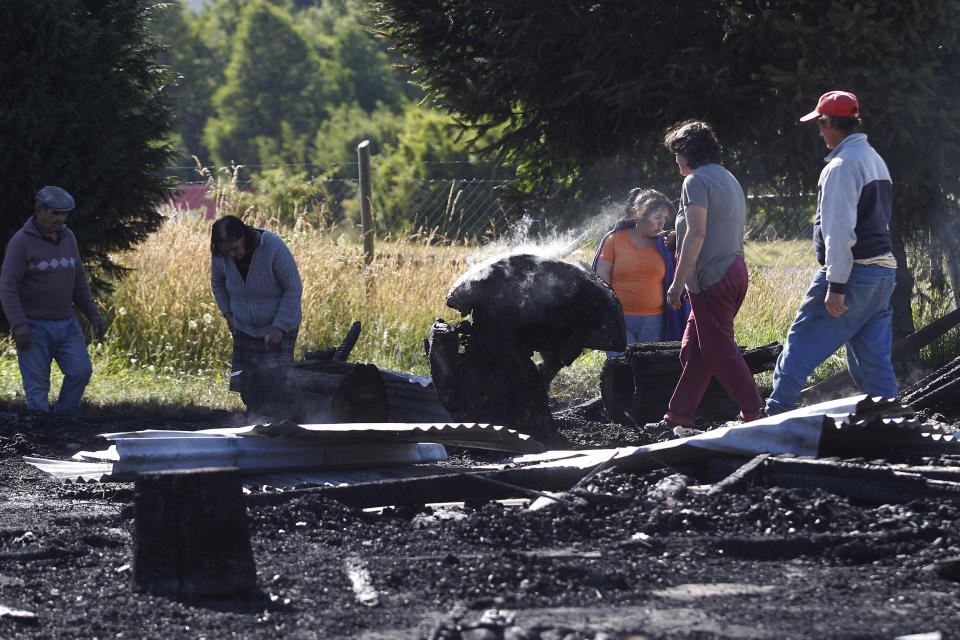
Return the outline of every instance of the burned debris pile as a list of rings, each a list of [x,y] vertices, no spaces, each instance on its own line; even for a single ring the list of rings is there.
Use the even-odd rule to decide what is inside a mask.
[[[679,354],[680,342],[664,342],[660,343],[642,343],[628,345],[623,356],[608,359],[601,372],[600,389],[604,407],[609,418],[626,425],[641,425],[661,419],[682,371]],[[737,414],[738,407],[714,378],[711,382],[698,410],[699,416],[703,421],[725,420]],[[774,343],[750,349],[741,347],[741,351],[752,374],[773,370],[777,357],[782,350],[782,344]]]
[[[252,419],[266,421],[289,421],[302,424],[412,422],[450,422],[450,415],[439,402],[431,380],[380,369],[372,364],[346,362],[361,332],[360,321],[353,324],[339,347],[307,352],[304,360],[284,366],[256,367],[237,373],[241,378],[241,397]]]
[[[915,409],[920,410],[924,409],[937,412],[952,418],[960,417],[960,357],[953,360],[946,365],[936,370],[902,391],[903,401]]]
[[[472,319],[451,323],[439,318],[432,327],[426,344],[433,382],[442,403],[455,419],[488,422],[520,429],[536,437],[547,438],[554,432],[548,404],[548,388],[559,369],[572,363],[584,348],[622,350],[626,344],[622,308],[612,289],[585,266],[528,254],[518,254],[478,265],[460,277],[447,294],[447,305]],[[535,353],[543,359],[535,364]]]

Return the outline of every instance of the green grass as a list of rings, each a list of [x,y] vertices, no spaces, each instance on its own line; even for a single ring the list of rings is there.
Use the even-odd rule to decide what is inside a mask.
[[[226,390],[231,340],[211,295],[209,280],[209,222],[177,214],[137,249],[117,258],[134,272],[118,284],[110,299],[99,301],[109,326],[104,342],[90,346],[95,371],[80,411],[85,414],[189,413],[201,410],[243,410],[238,395]],[[371,363],[385,369],[430,375],[422,344],[435,317],[458,321],[460,315],[443,304],[447,290],[478,256],[490,253],[477,247],[434,245],[427,234],[378,243],[375,261],[365,266],[358,246],[334,229],[322,229],[298,222],[294,227],[283,227],[262,216],[247,221],[280,233],[296,256],[304,284],[304,318],[296,353],[339,345],[352,321],[361,320],[364,329],[350,360]],[[734,325],[739,343],[750,347],[783,340],[817,266],[808,242],[747,242],[744,250],[751,278],[750,290]],[[588,351],[556,376],[550,392],[564,403],[582,400],[599,395],[599,376],[605,358],[602,352]],[[22,407],[23,396],[15,353],[8,338],[0,342],[0,403]],[[925,291],[921,283],[916,311],[918,327],[950,309],[949,299]],[[956,332],[924,352],[930,362],[956,351]],[[816,370],[815,379],[828,376],[846,367],[841,351]],[[567,258],[589,262],[595,249],[585,245]],[[59,389],[59,376],[54,365],[53,390]],[[769,385],[769,375],[758,377],[760,386]]]

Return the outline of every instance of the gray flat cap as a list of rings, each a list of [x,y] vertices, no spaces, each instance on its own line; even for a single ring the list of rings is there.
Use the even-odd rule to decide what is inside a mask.
[[[53,209],[57,211],[65,212],[72,211],[75,207],[74,199],[68,192],[61,188],[54,186],[45,186],[37,192],[35,199],[35,204],[45,206]]]

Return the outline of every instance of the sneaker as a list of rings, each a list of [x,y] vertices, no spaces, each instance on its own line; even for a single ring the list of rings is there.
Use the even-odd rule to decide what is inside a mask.
[[[656,423],[649,423],[643,426],[643,431],[647,436],[659,441],[664,440],[673,439],[675,433],[675,429],[680,428],[689,428],[664,418],[660,421]]]
[[[763,408],[762,408],[752,413],[746,413],[741,410],[739,416],[741,422],[746,423],[752,422],[767,417],[767,416]]]
[[[684,438],[693,436],[701,434],[705,432],[704,430],[686,426],[678,425],[673,428],[673,433],[676,437],[680,438]]]

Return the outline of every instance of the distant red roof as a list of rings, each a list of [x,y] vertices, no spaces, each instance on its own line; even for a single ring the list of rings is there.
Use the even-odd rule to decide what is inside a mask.
[[[205,197],[209,190],[209,186],[205,183],[200,184],[182,184],[178,185],[177,190],[168,202],[175,208],[186,210],[196,210],[200,209],[204,210],[203,215],[205,219],[211,220],[216,218],[215,203],[212,199]]]

